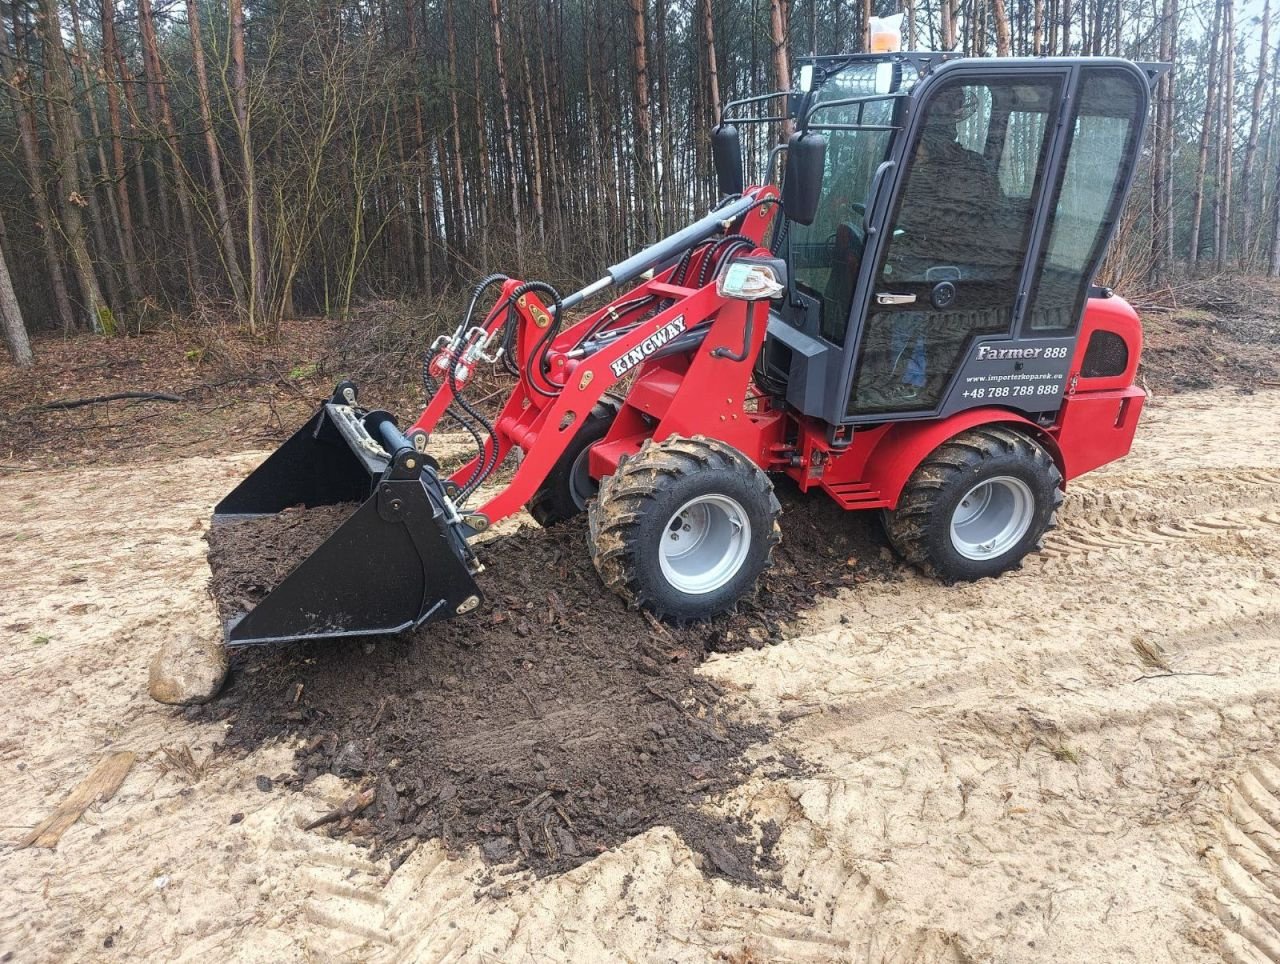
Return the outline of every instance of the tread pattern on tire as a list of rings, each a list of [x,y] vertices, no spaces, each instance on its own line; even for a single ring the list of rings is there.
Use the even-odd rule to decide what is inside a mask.
[[[649,608],[657,618],[668,618],[669,614],[653,606],[636,577],[635,547],[629,537],[632,525],[645,511],[647,501],[655,500],[665,485],[689,472],[722,469],[740,472],[749,476],[753,487],[768,500],[770,527],[766,536],[767,550],[763,570],[771,569],[773,548],[781,542],[781,531],[778,521],[782,509],[767,474],[734,448],[720,441],[703,436],[673,436],[659,443],[647,438],[636,455],[621,458],[616,472],[602,480],[598,497],[589,515],[588,543],[592,560],[604,583],[632,606]]]
[[[1020,430],[1002,425],[984,425],[964,432],[940,446],[917,468],[904,488],[897,509],[885,515],[885,529],[891,544],[900,557],[914,565],[927,575],[942,579],[929,556],[927,541],[932,526],[944,523],[933,518],[938,493],[957,477],[973,471],[988,458],[1008,454],[1018,454],[1040,466],[1054,482],[1052,507],[1047,524],[1032,547],[1032,551],[1043,549],[1043,535],[1058,526],[1058,512],[1064,496],[1062,475],[1056,463],[1044,448]],[[1012,559],[1000,572],[1015,568],[1022,562],[1021,557]]]
[[[544,528],[550,527],[576,515],[576,512],[566,515],[563,508],[559,503],[559,494],[556,490],[557,483],[543,483],[527,503],[527,510],[537,523]],[[587,418],[603,419],[610,425],[622,406],[622,398],[609,394],[604,394],[593,407]],[[573,451],[572,441],[561,458],[548,474],[549,479],[559,471],[566,460],[571,464],[577,453]],[[587,420],[583,420],[583,426],[587,425]]]

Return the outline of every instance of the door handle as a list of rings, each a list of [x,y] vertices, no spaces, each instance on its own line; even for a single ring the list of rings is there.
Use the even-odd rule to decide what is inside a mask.
[[[916,294],[902,294],[886,292],[881,292],[876,294],[876,300],[879,305],[890,306],[912,304],[916,302],[917,298]]]

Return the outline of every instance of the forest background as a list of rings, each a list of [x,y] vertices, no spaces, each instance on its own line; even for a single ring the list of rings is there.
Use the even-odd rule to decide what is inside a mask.
[[[934,0],[900,8],[869,0],[13,0],[0,1],[0,304],[9,350],[20,365],[32,359],[26,335],[130,334],[193,323],[227,326],[264,344],[275,339],[285,318],[345,318],[368,300],[403,302],[423,317],[447,313],[475,279],[494,269],[570,286],[702,213],[713,201],[709,137],[724,102],[788,85],[797,56],[865,50],[868,17],[902,12],[906,49],[958,49],[969,55],[1112,55],[1174,64],[1157,89],[1138,179],[1104,279],[1143,297],[1225,274],[1280,275],[1280,49],[1270,0]],[[748,170],[758,170],[770,143],[746,139]]]

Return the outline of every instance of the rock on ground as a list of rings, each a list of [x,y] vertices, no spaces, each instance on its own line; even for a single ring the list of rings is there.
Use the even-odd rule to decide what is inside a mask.
[[[175,705],[187,705],[206,702],[218,693],[227,674],[228,660],[226,651],[219,640],[191,633],[176,637],[161,645],[150,665],[149,684],[149,695],[158,702]]]

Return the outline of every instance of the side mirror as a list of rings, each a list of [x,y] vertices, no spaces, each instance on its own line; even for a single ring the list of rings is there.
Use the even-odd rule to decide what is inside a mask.
[[[787,218],[801,225],[811,225],[815,220],[821,196],[827,137],[814,131],[795,132],[789,140],[782,192],[782,201],[784,212]]]
[[[744,189],[744,175],[739,133],[736,127],[730,124],[720,124],[711,133],[712,149],[720,197],[741,194]]]

